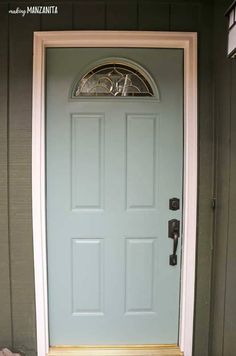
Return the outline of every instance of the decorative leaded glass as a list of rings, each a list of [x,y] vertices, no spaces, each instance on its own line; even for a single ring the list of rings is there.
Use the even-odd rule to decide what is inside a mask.
[[[73,93],[74,98],[82,96],[100,96],[123,97],[147,96],[152,97],[154,96],[154,92],[152,87],[148,80],[141,71],[134,68],[125,64],[115,64],[111,63],[98,66],[94,68],[87,73],[81,78],[77,84]]]

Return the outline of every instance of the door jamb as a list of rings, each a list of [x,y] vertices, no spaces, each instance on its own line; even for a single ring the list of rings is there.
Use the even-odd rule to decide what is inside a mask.
[[[32,133],[32,173],[33,225],[34,259],[35,281],[37,340],[37,356],[46,356],[49,350],[47,282],[46,238],[45,201],[45,51],[49,47],[102,47],[179,48],[184,49],[184,192],[183,215],[183,241],[181,283],[180,324],[179,345],[185,356],[192,356],[194,305],[195,278],[196,244],[197,185],[197,34],[192,32],[114,31],[54,31],[50,32],[34,32],[33,86]]]

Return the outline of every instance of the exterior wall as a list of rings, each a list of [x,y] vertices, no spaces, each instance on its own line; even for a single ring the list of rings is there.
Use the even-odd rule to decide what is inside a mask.
[[[12,341],[11,316],[11,300],[10,277],[9,235],[8,204],[8,126],[8,102],[7,98],[8,88],[8,35],[7,31],[8,25],[8,20],[5,14],[8,6],[0,4],[0,21],[1,25],[0,30],[1,42],[2,44],[0,48],[0,129],[0,327],[1,331],[0,335],[0,344],[11,345]]]
[[[1,63],[0,100],[1,139],[0,144],[1,184],[0,188],[1,196],[0,275],[0,347],[7,346],[23,351],[30,356],[36,354],[34,290],[31,200],[31,102],[32,80],[32,57],[33,31],[46,30],[81,30],[85,29],[102,30],[129,30],[198,31],[199,35],[199,188],[196,299],[194,343],[194,355],[208,356],[209,340],[208,336],[210,312],[211,260],[213,217],[211,206],[213,190],[213,174],[214,152],[212,105],[212,33],[213,23],[211,2],[200,0],[191,1],[143,0],[103,0],[80,0],[59,2],[43,1],[43,5],[58,5],[59,15],[27,15],[23,17],[19,15],[8,15],[8,9],[23,8],[31,4],[39,5],[36,1],[22,2],[0,2]]]
[[[235,342],[236,328],[236,258],[235,259],[236,245],[235,235],[236,227],[236,208],[235,204],[236,198],[236,102],[236,60],[231,60],[226,58],[227,29],[227,22],[223,15],[227,7],[226,2],[218,0],[215,6],[215,41],[214,52],[216,60],[214,66],[215,77],[214,84],[216,136],[216,209],[215,223],[213,275],[212,294],[211,333],[211,356],[232,356],[236,355],[236,346]]]

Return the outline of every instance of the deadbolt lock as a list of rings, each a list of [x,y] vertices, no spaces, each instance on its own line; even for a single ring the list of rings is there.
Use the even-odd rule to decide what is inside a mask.
[[[171,210],[175,210],[173,211],[179,210],[180,206],[180,200],[178,198],[174,197],[174,198],[169,199],[169,209]]]

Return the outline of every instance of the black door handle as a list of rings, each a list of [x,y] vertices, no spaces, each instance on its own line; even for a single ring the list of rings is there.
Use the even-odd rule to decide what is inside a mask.
[[[173,219],[168,222],[168,232],[169,238],[172,238],[173,240],[173,254],[169,256],[169,263],[172,267],[173,266],[177,265],[177,254],[178,241],[180,230],[180,221],[175,219]]]

